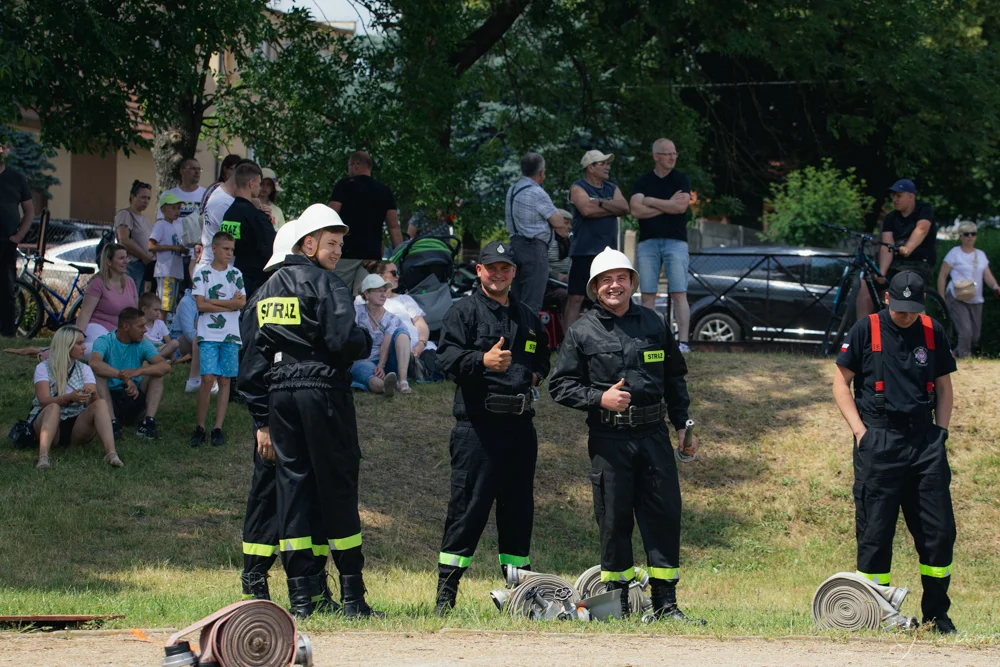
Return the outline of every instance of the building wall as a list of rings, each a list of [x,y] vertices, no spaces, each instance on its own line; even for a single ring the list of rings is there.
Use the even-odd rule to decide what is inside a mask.
[[[48,201],[47,205],[53,218],[70,218],[70,190],[72,182],[72,154],[62,149],[58,149],[56,157],[49,159],[56,168],[53,175],[60,180],[60,185],[50,188],[50,192],[53,198]]]
[[[68,187],[64,185],[59,187],[68,189],[70,202],[69,211],[70,218],[103,222],[111,222],[116,211],[116,194],[115,190],[116,158],[112,153],[104,157],[93,154],[72,154],[71,159],[71,173],[75,178],[70,179]]]

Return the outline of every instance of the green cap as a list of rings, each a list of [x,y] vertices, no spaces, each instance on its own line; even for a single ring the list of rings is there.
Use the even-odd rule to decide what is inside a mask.
[[[158,206],[161,207],[167,205],[183,203],[175,194],[169,192],[165,192],[160,198]]]

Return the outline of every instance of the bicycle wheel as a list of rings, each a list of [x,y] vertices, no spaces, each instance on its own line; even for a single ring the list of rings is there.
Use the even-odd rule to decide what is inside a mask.
[[[851,277],[842,281],[838,291],[838,298],[830,319],[821,347],[821,355],[826,356],[839,350],[844,334],[853,322],[854,320],[847,314],[852,311],[856,297],[856,289],[851,286]]]
[[[18,303],[23,303],[17,322],[17,336],[21,338],[33,338],[38,334],[44,323],[46,313],[40,296],[33,286],[21,280],[16,280],[16,286],[18,293]]]
[[[950,342],[954,345],[955,339],[955,333],[954,322],[944,299],[939,293],[934,290],[927,289],[925,292],[925,312],[934,319],[940,322]]]

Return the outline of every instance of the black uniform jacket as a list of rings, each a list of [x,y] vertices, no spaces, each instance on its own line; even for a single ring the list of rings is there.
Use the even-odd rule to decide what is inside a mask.
[[[349,289],[340,278],[301,255],[287,255],[283,266],[268,279],[248,304],[241,319],[241,332],[245,352],[240,367],[238,388],[247,401],[249,410],[257,427],[267,426],[268,390],[310,388],[349,389],[351,381],[349,369],[354,360],[367,358],[371,351],[372,341],[369,333],[355,324],[355,310]]]
[[[593,429],[618,431],[629,427],[614,427],[600,423],[601,397],[606,390],[624,378],[623,390],[631,394],[630,405],[645,406],[666,402],[669,420],[676,429],[683,429],[688,417],[689,398],[685,378],[687,368],[670,329],[657,311],[633,304],[623,316],[617,317],[598,304],[570,326],[559,350],[554,373],[550,381],[550,393],[555,401],[565,406],[589,411],[587,423]]]
[[[275,236],[275,232],[267,215],[258,209],[248,200],[237,196],[234,202],[224,215],[220,230],[230,232],[235,237],[234,264],[243,274],[248,297],[252,297],[256,290],[267,280],[268,276],[263,270],[270,257]]]
[[[499,418],[509,417],[488,412],[485,407],[486,394],[518,395],[530,393],[533,373],[543,380],[550,370],[550,357],[547,334],[537,315],[509,294],[509,306],[502,306],[479,290],[455,303],[445,315],[437,355],[442,368],[457,384],[452,414],[459,420],[484,417]],[[505,338],[502,348],[511,351],[511,364],[504,372],[488,370],[483,363],[484,356],[501,338]]]

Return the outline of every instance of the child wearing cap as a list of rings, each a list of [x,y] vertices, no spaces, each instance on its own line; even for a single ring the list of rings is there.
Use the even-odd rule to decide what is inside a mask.
[[[149,250],[156,255],[154,275],[157,281],[157,292],[161,300],[161,317],[166,320],[166,314],[175,312],[180,290],[180,284],[184,277],[184,257],[187,249],[180,243],[183,236],[183,224],[179,221],[182,203],[176,195],[168,192],[160,196],[159,207],[164,218],[156,222],[149,240]]]

